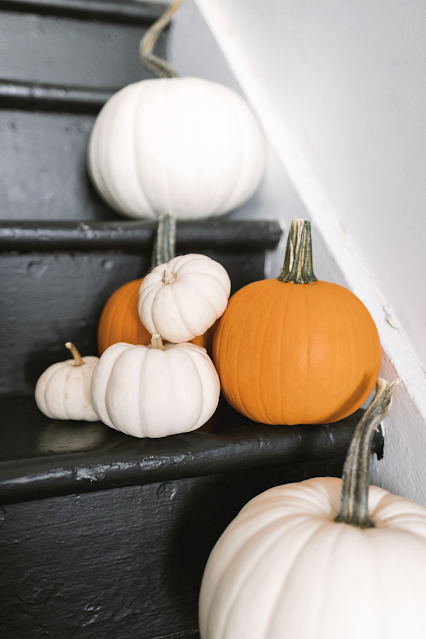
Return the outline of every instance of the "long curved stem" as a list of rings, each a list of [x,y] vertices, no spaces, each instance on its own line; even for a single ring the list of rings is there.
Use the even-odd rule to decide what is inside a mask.
[[[337,522],[350,524],[362,528],[375,527],[369,516],[368,507],[369,477],[369,460],[372,442],[375,430],[390,410],[393,390],[398,383],[398,379],[391,383],[379,378],[376,385],[376,393],[374,397],[357,426],[350,445],[343,469],[341,503],[341,509],[335,520]]]
[[[139,52],[140,58],[143,64],[161,78],[173,78],[178,76],[171,66],[166,62],[152,53],[156,42],[161,32],[170,22],[173,15],[180,7],[184,0],[176,0],[155,23],[149,28],[140,42],[139,47]]]
[[[158,225],[153,250],[152,257],[151,270],[157,266],[168,262],[175,256],[176,236],[176,214],[172,212],[160,214],[158,221]]]

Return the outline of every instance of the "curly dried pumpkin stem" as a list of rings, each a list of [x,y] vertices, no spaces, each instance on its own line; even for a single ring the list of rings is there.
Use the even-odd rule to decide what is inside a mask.
[[[65,345],[71,352],[74,358],[74,366],[80,366],[84,364],[84,362],[79,352],[75,346],[70,342],[67,342]]]
[[[362,528],[374,527],[374,523],[370,518],[368,508],[369,478],[369,461],[373,436],[378,426],[390,410],[393,390],[398,383],[398,379],[391,383],[379,378],[376,385],[376,393],[374,397],[357,426],[350,445],[344,466],[342,480],[341,510],[335,520],[337,522],[350,524]]]
[[[172,17],[182,4],[184,0],[176,0],[155,23],[149,28],[140,42],[139,49],[139,54],[143,64],[161,78],[171,78],[178,77],[178,75],[169,64],[152,53],[153,49],[158,38],[163,29],[170,23]]]
[[[151,270],[157,266],[168,262],[175,256],[176,236],[176,213],[172,212],[164,213],[159,216],[158,225],[153,250],[152,257]]]
[[[301,219],[293,219],[289,231],[283,268],[280,275],[277,279],[283,282],[293,282],[297,284],[305,284],[318,281],[313,272],[312,253],[311,224],[310,221]]]

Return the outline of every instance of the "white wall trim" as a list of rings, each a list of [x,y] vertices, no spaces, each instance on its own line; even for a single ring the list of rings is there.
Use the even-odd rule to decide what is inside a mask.
[[[426,473],[423,469],[426,456],[426,372],[418,358],[410,341],[371,277],[327,201],[326,196],[294,141],[282,117],[270,99],[259,77],[226,14],[226,5],[217,0],[195,0],[198,6],[242,89],[257,115],[269,139],[306,207],[308,214],[320,232],[329,251],[333,269],[343,275],[349,287],[368,307],[378,327],[383,351],[383,363],[381,375],[388,379],[401,378],[401,385],[395,392],[394,406],[385,424],[386,437],[385,458],[373,465],[372,480],[393,492],[402,494],[426,506]]]

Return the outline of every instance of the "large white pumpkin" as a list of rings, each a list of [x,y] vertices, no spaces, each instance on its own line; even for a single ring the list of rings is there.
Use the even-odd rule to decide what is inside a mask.
[[[138,310],[141,321],[151,334],[158,333],[165,339],[174,343],[185,342],[204,334],[225,311],[231,289],[230,278],[225,268],[219,263],[204,255],[196,254],[190,254],[172,258],[168,263],[157,265],[144,279],[140,287]]]
[[[88,150],[88,170],[95,187],[110,206],[123,215],[134,218],[147,217],[153,218],[172,209],[180,218],[196,218],[223,214],[241,205],[253,194],[261,179],[265,164],[265,143],[263,133],[248,104],[235,92],[226,86],[198,78],[187,77],[144,80],[127,86],[112,96],[102,109],[93,127]]]
[[[91,398],[94,409],[101,420],[110,427],[136,437],[145,437],[156,438],[194,430],[202,426],[214,413],[218,403],[220,391],[219,379],[215,368],[205,349],[188,343],[175,345],[169,344],[162,348],[117,343],[109,347],[103,354],[93,374],[91,390]]]
[[[226,530],[211,553],[203,578],[200,599],[200,630],[202,639],[361,639],[424,639],[426,635],[426,509],[408,500],[368,484],[368,460],[372,434],[390,405],[393,384],[379,388],[375,399],[357,428],[345,465],[343,478],[317,478],[273,488],[251,500]]]
[[[369,487],[370,515],[377,527],[363,530],[350,525],[333,522],[340,508],[341,480],[336,478],[317,478],[299,483],[276,487],[260,495],[247,504],[225,532],[213,550],[205,571],[200,600],[200,626],[202,639],[357,639],[399,639],[404,638],[419,639],[426,637],[426,510],[404,498],[395,496],[377,487]]]

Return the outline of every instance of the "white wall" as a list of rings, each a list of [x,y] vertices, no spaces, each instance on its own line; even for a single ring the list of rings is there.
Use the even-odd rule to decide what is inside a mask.
[[[311,170],[319,181],[331,206],[378,285],[402,322],[424,363],[426,363],[426,254],[426,3],[412,0],[367,0],[351,2],[330,0],[216,0],[222,7],[250,58],[250,62],[273,102],[279,109]]]
[[[279,217],[287,222],[294,216],[310,217],[316,227],[314,255],[317,276],[348,285],[366,304],[377,323],[383,347],[383,375],[390,379],[399,374],[403,383],[396,393],[392,413],[386,421],[386,452],[384,460],[374,465],[373,481],[426,505],[426,377],[424,365],[426,361],[426,296],[422,282],[426,277],[426,260],[423,256],[426,233],[423,212],[426,208],[426,57],[426,3],[408,0],[361,0],[353,2],[325,0],[195,0],[202,17],[191,0],[187,0],[176,20],[172,52],[179,71],[221,81],[246,94],[268,134],[272,150],[265,180],[258,194],[236,216]],[[197,40],[188,37],[188,30],[198,33]]]

